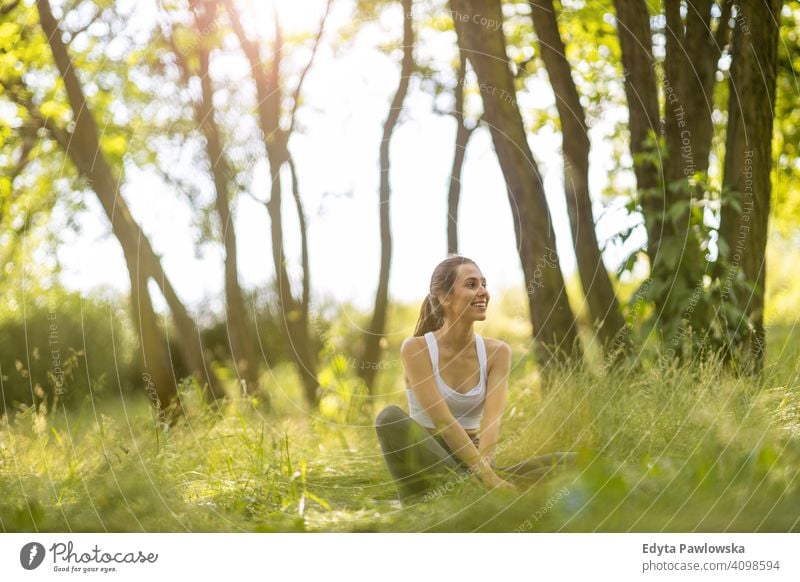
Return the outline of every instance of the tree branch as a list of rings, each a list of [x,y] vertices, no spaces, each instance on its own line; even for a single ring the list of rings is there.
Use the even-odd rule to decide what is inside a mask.
[[[94,24],[105,14],[105,10],[98,10],[97,14],[89,20],[89,22],[75,31],[70,31],[70,36],[69,40],[64,43],[68,46],[70,46],[77,36],[82,33],[85,32]]]
[[[15,0],[7,4],[4,3],[0,8],[0,15],[4,16],[12,11],[20,4],[20,0]]]
[[[24,170],[32,160],[30,153],[31,154],[34,148],[34,141],[29,133],[25,133],[23,136],[23,140],[22,147],[19,158],[13,168],[9,173],[9,177],[12,183]]]
[[[308,62],[302,72],[299,79],[293,95],[293,102],[290,114],[290,123],[287,136],[291,134],[295,126],[295,119],[302,87],[307,74],[311,68],[316,54],[318,50],[320,43],[333,1],[334,0],[328,0],[326,4],[325,10],[321,19],[319,30],[314,41],[311,55]]]

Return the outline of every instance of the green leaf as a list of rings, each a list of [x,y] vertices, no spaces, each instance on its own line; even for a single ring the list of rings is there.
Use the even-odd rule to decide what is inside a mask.
[[[667,215],[669,219],[673,222],[675,222],[681,218],[681,217],[689,207],[689,201],[683,200],[679,200],[672,204],[667,211]]]
[[[675,269],[679,262],[682,249],[678,240],[671,239],[663,244],[661,250],[661,259],[668,268]]]
[[[727,258],[729,256],[730,248],[727,242],[724,237],[720,236],[717,241],[717,245],[719,252],[719,256],[723,258]]]

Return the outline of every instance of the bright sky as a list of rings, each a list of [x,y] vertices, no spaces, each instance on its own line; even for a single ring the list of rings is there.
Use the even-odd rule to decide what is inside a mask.
[[[376,51],[375,45],[385,40],[377,29],[353,47],[334,56],[329,46],[337,28],[351,19],[348,0],[336,0],[323,48],[304,86],[304,106],[299,115],[301,129],[289,143],[297,164],[307,216],[313,293],[370,308],[377,284],[380,253],[378,211],[378,155],[382,125],[399,76],[399,59]],[[393,249],[389,294],[399,301],[418,301],[427,293],[432,268],[446,256],[446,199],[455,130],[454,119],[432,113],[431,98],[414,83],[391,146],[392,223]],[[149,236],[180,296],[191,306],[208,304],[221,311],[223,282],[222,250],[208,244],[197,257],[191,212],[184,198],[170,191],[158,178],[141,172],[130,172],[123,193],[133,213]],[[487,128],[475,132],[467,150],[460,213],[460,252],[478,262],[492,291],[525,286],[517,252],[509,203]],[[82,234],[69,238],[57,253],[64,268],[64,283],[71,288],[88,290],[103,286],[126,292],[129,284],[122,253],[98,204],[92,197],[81,221]],[[267,209],[247,196],[239,196],[235,207],[241,282],[250,289],[265,285],[273,277]],[[542,170],[563,269],[570,274],[575,266],[564,199],[559,136],[544,132],[529,138]],[[278,0],[286,33],[316,28],[323,4],[322,0]],[[601,139],[615,120],[594,128],[590,181],[597,216],[600,210],[598,202],[611,162],[610,152]],[[284,197],[284,223],[290,275],[299,277],[299,235],[293,201],[288,193]],[[553,94],[544,82],[517,96],[523,112],[553,104]],[[267,199],[268,185],[264,163],[255,169],[252,190],[260,199]],[[620,228],[620,216],[610,213],[597,225],[601,241]],[[449,63],[455,53],[447,35],[439,35],[441,44],[425,50],[441,51],[442,62]],[[399,37],[401,30],[399,10],[383,24]],[[619,248],[606,256],[607,266],[614,267],[621,257]],[[269,12],[259,17],[257,25],[270,31]]]

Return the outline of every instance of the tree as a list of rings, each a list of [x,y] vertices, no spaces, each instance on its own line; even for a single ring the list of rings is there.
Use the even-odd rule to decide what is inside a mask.
[[[730,4],[720,6],[715,31],[712,27],[711,2],[689,2],[686,19],[681,16],[678,2],[665,2],[665,55],[662,62],[654,57],[649,8],[644,2],[635,0],[630,2],[615,1],[617,23],[630,121],[630,149],[633,156],[639,200],[647,232],[647,254],[651,267],[646,296],[655,303],[654,323],[661,333],[663,342],[679,357],[684,357],[682,336],[687,325],[697,331],[699,338],[708,337],[714,310],[712,294],[703,285],[709,267],[703,252],[707,249],[710,230],[702,210],[714,196],[708,184],[709,157],[713,135],[714,83],[720,58],[726,41]],[[663,117],[659,101],[659,81],[663,92]],[[691,300],[702,305],[697,309],[686,309]]]
[[[578,349],[575,319],[568,300],[555,243],[555,237],[539,170],[530,148],[516,98],[513,76],[509,67],[504,34],[501,27],[480,25],[481,20],[502,24],[503,16],[499,0],[480,2],[476,0],[451,0],[450,5],[460,47],[466,54],[479,79],[484,108],[483,118],[490,129],[495,150],[505,178],[522,268],[527,281],[529,308],[539,362],[544,366],[554,357],[569,355]]]
[[[602,344],[609,348],[625,326],[615,292],[601,255],[596,233],[589,190],[589,161],[590,143],[585,113],[566,56],[566,48],[559,32],[555,9],[552,0],[530,0],[532,21],[538,38],[540,51],[556,97],[556,104],[562,127],[565,195],[580,279],[588,305],[591,318],[599,327],[598,334]]]
[[[7,227],[15,236],[1,258],[3,264],[14,260],[16,242],[29,234],[43,218],[47,218],[59,202],[71,212],[78,212],[81,206],[67,188],[59,187],[55,175],[66,179],[71,188],[85,187],[84,179],[63,157],[67,155],[69,134],[58,123],[58,119],[69,111],[69,107],[59,102],[56,91],[50,90],[39,96],[27,85],[26,75],[15,65],[24,58],[27,72],[42,70],[52,66],[48,57],[49,48],[43,36],[36,31],[35,11],[18,3],[3,6],[2,15],[7,22],[6,33],[13,30],[14,44],[20,53],[7,52],[9,67],[0,71],[0,85],[16,107],[21,123],[16,132],[5,137],[3,145],[15,162],[4,170],[0,185],[2,204],[0,222],[8,221]],[[158,397],[157,405],[166,407],[176,394],[176,382],[171,368],[167,345],[159,326],[146,284],[148,278],[140,273],[141,265],[136,255],[130,251],[124,253],[131,282],[130,307],[138,344],[138,363],[144,371],[143,384],[153,389]],[[70,42],[85,30],[81,29],[70,33]],[[26,217],[16,226],[13,219],[21,213]],[[98,9],[91,22],[96,22],[103,11]],[[22,175],[31,167],[30,175]]]
[[[766,245],[771,196],[772,147],[778,56],[779,26],[782,0],[741,0],[734,32],[728,110],[728,124],[723,186],[730,196],[739,200],[740,204],[728,203],[722,207],[720,237],[727,242],[729,252],[723,282],[723,301],[731,303],[744,313],[743,319],[727,321],[733,349],[739,353],[742,369],[758,373],[763,365],[766,342],[764,323],[764,299],[766,275]],[[750,294],[732,293],[731,282],[741,275],[749,283]]]
[[[284,332],[289,343],[303,386],[304,397],[310,406],[315,406],[319,400],[316,356],[313,352],[309,324],[310,277],[305,216],[299,191],[299,181],[288,144],[293,131],[303,83],[312,65],[323,34],[332,1],[328,0],[312,49],[311,57],[302,72],[292,94],[292,105],[288,117],[288,130],[281,126],[284,83],[281,74],[283,38],[277,11],[274,12],[274,43],[270,61],[263,57],[261,42],[247,36],[239,11],[232,0],[224,0],[234,32],[249,63],[258,101],[257,115],[263,138],[265,156],[270,168],[271,185],[270,198],[266,205],[271,223],[272,258],[275,270]],[[303,277],[302,299],[298,302],[292,294],[283,247],[283,232],[281,206],[282,194],[281,168],[288,166],[291,174],[292,192],[300,221],[301,233]]]
[[[141,227],[136,223],[119,191],[121,183],[118,173],[111,168],[101,147],[97,126],[77,75],[74,64],[62,39],[62,33],[54,17],[48,0],[42,0],[37,3],[40,23],[68,97],[73,117],[74,129],[70,132],[52,123],[31,104],[30,113],[53,137],[69,156],[80,174],[89,181],[109,219],[115,236],[121,244],[131,276],[138,280],[131,297],[139,299],[133,313],[142,322],[138,328],[146,362],[153,367],[164,361],[163,342],[150,340],[156,322],[151,303],[145,297],[147,279],[151,278],[158,284],[172,312],[186,361],[197,378],[207,382],[213,395],[221,394],[216,376],[209,369],[199,340],[198,327],[180,300]],[[156,388],[166,395],[174,390],[174,383]],[[166,372],[160,368],[152,377],[163,382]]]
[[[723,349],[728,356],[741,352],[738,347],[744,342],[757,363],[763,355],[763,272],[770,191],[771,151],[780,4],[717,2],[697,0],[688,2],[683,16],[679,1],[664,2],[664,59],[653,58],[651,34],[650,13],[644,2],[615,2],[631,127],[631,148],[648,238],[647,252],[652,266],[648,292],[656,307],[655,319],[666,349],[683,358],[691,351]],[[712,166],[712,147],[715,137],[713,113],[717,105],[715,93],[733,22],[735,40],[732,48],[727,132],[723,171]],[[758,220],[747,226],[753,206],[741,215],[743,190],[750,178],[748,167],[754,161],[744,153],[759,155],[758,192],[749,191],[758,201]],[[758,28],[745,16],[748,10],[764,19]],[[659,110],[657,77],[663,94],[663,117]],[[708,253],[715,238],[719,249],[716,260]],[[721,192],[714,187],[715,174],[723,174]],[[719,227],[708,216],[717,215]],[[752,234],[738,236],[750,227]]]
[[[189,51],[177,46],[171,31],[165,32],[168,36],[173,55],[180,69],[184,85],[188,87],[193,80],[199,83],[201,90],[199,98],[194,102],[194,118],[205,139],[207,160],[214,184],[214,206],[225,251],[224,268],[226,319],[226,328],[233,365],[246,392],[253,392],[258,386],[259,358],[256,350],[253,323],[247,308],[239,281],[236,237],[231,206],[231,183],[233,176],[226,153],[224,138],[215,118],[216,110],[213,102],[214,92],[209,67],[212,45],[218,38],[211,33],[218,17],[216,3],[202,0],[191,0],[189,5],[195,31],[199,38]],[[196,70],[192,67],[190,60],[197,63]]]
[[[390,143],[405,100],[414,66],[413,52],[414,46],[414,34],[412,12],[412,0],[402,0],[403,18],[403,40],[400,78],[391,103],[388,115],[384,123],[380,149],[380,174],[379,207],[381,242],[381,254],[379,280],[372,317],[365,337],[364,364],[360,370],[360,374],[370,392],[374,392],[374,383],[381,347],[381,340],[384,334],[388,309],[388,288],[392,249],[392,240],[390,224],[390,206],[391,196],[390,173]]]
[[[449,181],[448,196],[447,245],[448,253],[458,254],[458,211],[460,200],[462,175],[467,145],[472,134],[479,124],[467,125],[464,109],[466,76],[467,68],[467,58],[463,51],[459,50],[459,63],[457,74],[456,85],[453,89],[455,100],[454,108],[452,113],[456,121],[456,132],[454,142],[454,154]]]
[[[630,151],[634,161],[634,171],[637,181],[638,195],[647,233],[647,253],[651,269],[651,276],[656,276],[660,244],[663,228],[661,217],[665,210],[659,203],[657,192],[659,181],[659,160],[658,137],[660,133],[660,115],[656,77],[656,63],[653,55],[649,12],[647,4],[640,0],[615,0],[616,17],[621,54],[625,92],[628,106],[630,135]]]
[[[776,160],[776,175],[780,177],[774,184],[775,191],[771,224],[771,230],[780,236],[787,239],[794,235],[800,222],[800,165],[796,162],[800,156],[800,110],[797,106],[798,91],[798,83],[800,79],[800,60],[788,50],[779,50],[779,68],[776,93],[774,149]],[[783,18],[780,29],[780,47],[793,47],[800,37],[800,2],[792,0],[787,2],[782,10]]]

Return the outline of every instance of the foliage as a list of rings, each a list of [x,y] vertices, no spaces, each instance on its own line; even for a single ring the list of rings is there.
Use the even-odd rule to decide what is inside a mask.
[[[800,2],[793,0],[785,3],[781,25],[781,36],[778,55],[779,61],[775,113],[774,150],[776,163],[773,180],[775,210],[773,215],[772,226],[785,237],[796,236],[797,226],[800,215],[800,110],[797,106],[798,95],[800,95],[800,57],[796,48],[800,42]]]
[[[100,400],[111,399],[116,402],[134,392],[143,392],[140,372],[134,360],[135,339],[132,335],[124,301],[117,299],[107,301],[58,288],[43,289],[32,287],[24,294],[18,291],[6,292],[0,310],[0,363],[3,391],[0,410],[55,409],[59,403],[71,408]]]

